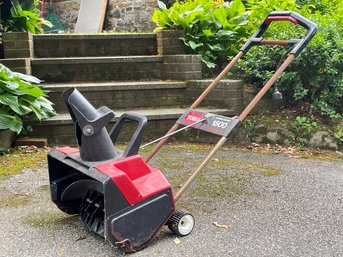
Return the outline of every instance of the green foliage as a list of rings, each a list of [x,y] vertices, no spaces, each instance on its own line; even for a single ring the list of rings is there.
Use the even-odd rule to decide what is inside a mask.
[[[343,26],[337,26],[337,24],[343,24],[341,16],[335,11],[327,9],[327,13],[322,13],[316,9],[314,4],[319,1],[307,1],[308,5],[301,6],[296,4],[294,0],[286,0],[279,4],[290,4],[282,7],[291,10],[295,10],[300,12],[311,20],[318,24],[318,33],[303,52],[287,69],[280,77],[278,83],[280,90],[286,95],[288,99],[296,101],[300,100],[310,102],[312,111],[331,118],[339,118],[342,111],[343,93],[343,32]],[[257,87],[261,87],[270,77],[277,67],[280,60],[285,52],[284,48],[270,47],[265,47],[253,48],[247,55],[246,59],[239,64],[243,72],[243,77],[250,83]],[[297,27],[289,23],[290,28],[283,27],[282,22],[277,22],[281,24],[273,29],[268,35],[274,37],[278,34],[287,39],[299,37],[299,34],[305,34],[290,27]],[[252,6],[252,19],[260,17],[260,13],[264,13],[263,8],[267,9],[266,13],[270,12],[270,4],[274,2],[263,0],[258,2],[257,6]],[[333,8],[328,0],[320,2],[329,8]],[[335,7],[343,11],[343,3]],[[254,1],[248,1],[252,5]]]
[[[304,146],[307,137],[312,133],[318,130],[320,126],[319,125],[316,121],[312,121],[310,118],[303,116],[297,116],[295,120],[290,125],[290,127],[292,131],[295,135],[295,140],[298,145],[303,146]]]
[[[294,0],[282,0],[284,1],[276,0],[247,0],[247,8],[251,11],[251,15],[250,18],[253,23],[256,27],[260,25],[270,12],[275,11],[293,10],[299,13],[301,12],[301,10],[300,6],[296,4]]]
[[[311,5],[300,6],[296,4],[295,0],[282,0],[284,1],[276,0],[258,0],[260,1],[252,0],[247,0],[247,8],[251,12],[250,17],[250,23],[252,24],[253,30],[257,30],[258,27],[262,24],[263,20],[267,17],[270,12],[275,11],[286,11],[284,10],[294,11],[306,17],[308,17],[311,12]],[[265,38],[282,39],[286,39],[300,37],[306,33],[305,29],[300,26],[295,26],[288,22],[272,22],[267,31],[263,36]]]
[[[343,18],[343,2],[339,0],[286,0],[282,1],[276,0],[244,0],[245,5],[239,0],[228,3],[221,0],[187,0],[183,2],[177,2],[169,9],[159,1],[160,9],[154,12],[153,19],[157,24],[159,29],[180,29],[185,31],[184,43],[192,53],[199,53],[208,67],[212,68],[216,66],[220,69],[222,64],[226,62],[227,58],[235,54],[240,47],[271,11],[289,10],[297,12],[318,24],[318,33],[302,53],[287,69],[281,76],[278,81],[279,88],[289,101],[305,101],[311,103],[310,112],[315,112],[331,118],[340,118],[343,110]],[[285,57],[287,53],[287,49],[269,46],[252,48],[243,61],[239,62],[239,67],[242,72],[242,77],[254,86],[259,87],[263,86],[280,64],[279,60]],[[278,39],[300,38],[307,32],[300,26],[296,26],[288,22],[273,22],[263,37]]]
[[[44,25],[50,27],[53,25],[48,21],[40,17],[41,14],[39,9],[37,7],[41,1],[37,0],[30,2],[25,2],[20,4],[18,0],[11,0],[12,5],[10,18],[6,21],[1,22],[2,31],[22,32],[27,31],[34,33],[42,33],[43,29],[39,26]]]
[[[333,11],[336,11],[337,6],[340,4],[341,0],[296,0],[296,3],[301,6],[311,6],[312,8],[313,9],[318,11],[324,14],[327,13],[329,13]]]
[[[339,124],[336,128],[334,132],[334,136],[337,140],[339,145],[342,146],[343,146],[343,123]]]
[[[228,57],[233,55],[238,51],[236,47],[240,46],[249,33],[249,29],[248,22],[249,14],[246,10],[241,0],[235,0],[231,2],[226,2],[219,0],[187,0],[183,2],[175,2],[169,9],[159,0],[159,8],[154,11],[152,19],[158,26],[157,31],[162,29],[181,30],[185,31],[185,37],[182,39],[190,52],[200,54],[203,62],[209,67],[213,69],[216,65],[220,66],[227,61]]]
[[[32,116],[40,120],[54,116],[56,114],[52,106],[53,105],[50,101],[46,99],[46,95],[39,85],[33,85],[42,82],[35,77],[13,72],[2,64],[0,64],[0,130],[9,129],[19,134],[24,129],[22,117],[28,117]]]
[[[318,122],[314,121],[313,121],[309,118],[305,116],[297,116],[294,121],[290,124],[292,131],[295,132],[296,135],[300,135],[307,134],[314,132],[317,130],[318,130]]]

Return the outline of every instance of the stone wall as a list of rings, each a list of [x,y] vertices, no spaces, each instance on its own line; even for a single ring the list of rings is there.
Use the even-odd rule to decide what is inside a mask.
[[[157,5],[157,0],[109,0],[105,24],[105,30],[125,31],[134,32],[151,32],[155,28],[154,24],[151,20],[151,16],[154,9]]]
[[[48,3],[46,4],[46,8],[53,8],[60,20],[66,30],[73,31],[75,27],[79,10],[81,0],[55,0],[51,2],[53,6],[52,6]]]
[[[154,23],[151,20],[151,16],[154,9],[157,5],[157,0],[108,0],[108,4],[104,28],[105,31],[130,32],[152,32],[155,27]],[[73,31],[75,26],[79,10],[81,0],[53,0],[52,2],[54,10],[60,19],[61,22],[67,30]],[[51,7],[48,3],[46,7]]]

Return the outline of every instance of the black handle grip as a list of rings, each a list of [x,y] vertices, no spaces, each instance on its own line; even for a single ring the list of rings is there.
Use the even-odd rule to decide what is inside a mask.
[[[126,157],[138,154],[139,149],[147,123],[147,118],[144,116],[139,114],[133,113],[124,113],[124,114],[120,116],[111,130],[110,133],[109,133],[114,146],[118,138],[123,125],[125,121],[130,121],[137,122],[138,124],[136,129],[122,156]]]
[[[258,29],[240,50],[246,53],[251,47],[255,45],[259,45],[259,41],[261,41],[261,37],[268,28],[271,22],[280,21],[288,21],[294,24],[298,24],[303,27],[308,31],[298,42],[294,44],[295,41],[290,41],[290,45],[295,45],[290,53],[296,56],[300,54],[300,53],[306,46],[311,40],[317,31],[317,26],[311,21],[297,13],[292,11],[277,11],[275,12],[271,12],[266,18],[262,24]]]

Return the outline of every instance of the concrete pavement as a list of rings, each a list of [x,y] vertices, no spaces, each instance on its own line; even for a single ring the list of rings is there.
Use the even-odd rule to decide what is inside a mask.
[[[343,256],[343,162],[296,158],[283,155],[262,154],[229,149],[220,151],[204,172],[178,202],[178,207],[189,210],[196,218],[196,227],[188,237],[178,238],[167,229],[163,230],[149,247],[132,255],[136,257],[147,256],[171,257],[236,256]],[[0,256],[22,257],[77,256],[88,257],[123,256],[121,252],[85,228],[77,216],[69,216],[63,213],[51,202],[48,187],[47,169],[26,170],[20,174],[0,181],[0,203],[9,198],[24,199],[22,203],[14,204],[0,205],[1,232],[0,237]],[[160,152],[150,163],[161,169],[176,187],[195,165],[207,152],[208,148],[190,149],[177,147]]]

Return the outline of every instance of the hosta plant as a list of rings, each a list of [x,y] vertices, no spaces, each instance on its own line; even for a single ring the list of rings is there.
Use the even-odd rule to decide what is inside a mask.
[[[13,72],[2,64],[0,64],[0,130],[6,130],[8,129],[18,134],[22,132],[24,128],[30,130],[29,127],[24,124],[26,120],[36,119],[41,120],[56,115],[52,103],[46,98],[47,96],[39,84],[41,81],[35,77],[15,72]]]
[[[241,0],[235,0],[228,2],[221,0],[186,0],[184,1],[177,1],[169,8],[162,2],[158,0],[159,8],[154,11],[152,19],[158,26],[155,31],[162,30],[183,30],[185,34],[184,38],[181,38],[190,52],[200,54],[203,62],[210,68],[219,67],[226,62],[229,57],[234,55],[238,50],[245,38],[249,33],[249,25],[248,27],[249,14],[246,10],[244,5]]]

